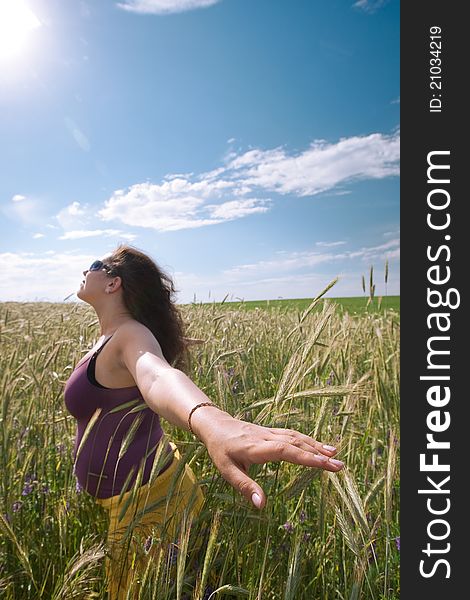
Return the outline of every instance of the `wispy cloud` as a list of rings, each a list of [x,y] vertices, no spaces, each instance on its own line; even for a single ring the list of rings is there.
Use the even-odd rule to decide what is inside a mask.
[[[247,264],[236,265],[217,273],[212,273],[204,276],[193,273],[175,272],[176,287],[181,291],[181,300],[187,302],[192,301],[195,295],[197,301],[222,300],[227,294],[232,301],[238,298],[257,299],[282,297],[312,297],[324,287],[337,275],[340,279],[329,295],[336,296],[362,295],[361,276],[367,273],[370,265],[375,265],[377,289],[378,296],[386,291],[390,294],[399,294],[399,272],[398,268],[399,240],[395,239],[383,244],[359,248],[351,251],[343,251],[317,252],[313,251],[297,252],[278,251],[271,258]],[[386,259],[390,259],[388,289],[385,290],[384,280],[379,276],[381,266],[383,267]]]
[[[366,179],[379,179],[399,174],[399,132],[389,135],[376,133],[366,136],[358,136],[342,139],[335,143],[315,141],[303,152],[289,154],[287,150],[279,148],[269,150],[253,149],[239,154],[231,152],[223,166],[201,174],[169,175],[160,183],[137,183],[124,190],[116,190],[97,213],[105,221],[119,221],[128,225],[167,231],[202,227],[269,211],[272,204],[272,193],[281,195],[312,196],[331,190],[338,191],[338,186]]]
[[[326,242],[318,241],[320,242],[316,242],[316,245],[322,247],[334,247],[342,245],[344,245],[348,242],[344,241]]]
[[[123,231],[112,229],[98,229],[94,230],[74,230],[68,231],[58,238],[61,240],[73,240],[86,238],[93,237],[115,237],[131,241],[135,240],[137,236],[134,234],[122,232]]]
[[[124,2],[116,4],[118,7],[127,11],[144,14],[157,14],[161,15],[165,14],[178,13],[190,10],[209,7],[216,4],[221,0],[127,0]]]
[[[384,261],[388,258],[396,260],[399,256],[400,239],[394,239],[377,246],[364,247],[354,250],[335,252],[319,252],[311,251],[284,253],[278,258],[239,265],[225,271],[225,275],[238,279],[243,279],[248,276],[256,278],[288,272],[310,269],[324,263],[358,260],[367,263]]]
[[[396,230],[388,231],[384,232],[383,235],[385,237],[396,237],[400,235],[400,229],[394,229]]]
[[[389,0],[357,0],[353,5],[353,7],[364,11],[368,13],[373,13],[389,2]]]

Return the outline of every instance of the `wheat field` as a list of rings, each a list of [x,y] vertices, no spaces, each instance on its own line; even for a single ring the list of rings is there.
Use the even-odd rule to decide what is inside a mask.
[[[202,445],[190,434],[163,422],[166,433],[177,444],[206,490],[206,504],[191,528],[183,529],[176,565],[170,566],[162,559],[141,575],[135,598],[165,600],[194,600],[243,597],[253,600],[312,600],[396,599],[399,595],[399,313],[393,309],[356,316],[337,313],[329,301],[317,300],[316,310],[237,310],[219,305],[189,305],[182,308],[189,337],[194,340],[189,376],[211,399],[233,415],[264,425],[294,428],[339,448],[338,458],[347,466],[337,475],[278,462],[255,467],[250,473],[268,493],[268,504],[261,513],[252,507],[219,476]],[[63,400],[64,385],[74,366],[100,336],[95,314],[83,304],[1,303],[0,308],[1,362],[0,468],[0,598],[7,600],[105,598],[104,559],[107,523],[104,511],[77,485],[73,472],[74,419],[67,413]],[[190,560],[193,540],[205,535],[197,560]]]

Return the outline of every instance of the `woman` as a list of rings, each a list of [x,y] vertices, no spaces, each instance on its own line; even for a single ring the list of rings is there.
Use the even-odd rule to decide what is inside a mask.
[[[144,535],[150,525],[159,540],[158,548],[176,540],[181,522],[185,517],[198,514],[203,502],[202,493],[190,468],[182,462],[174,444],[164,444],[159,415],[176,426],[190,431],[204,443],[213,462],[224,478],[259,510],[267,504],[264,491],[248,474],[250,465],[281,460],[335,472],[343,468],[343,463],[334,459],[337,450],[296,431],[264,427],[236,419],[215,405],[180,369],[186,350],[181,317],[173,301],[174,289],[171,281],[147,255],[127,245],[122,245],[103,260],[96,260],[86,271],[77,296],[96,310],[102,335],[93,349],[80,361],[66,385],[65,400],[68,409],[77,419],[77,433],[75,449],[75,470],[78,482],[110,512],[109,544],[111,557],[107,562],[110,600],[124,599],[132,577],[129,528]]]

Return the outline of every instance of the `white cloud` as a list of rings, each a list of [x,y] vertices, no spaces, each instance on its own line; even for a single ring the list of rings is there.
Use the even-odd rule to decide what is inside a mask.
[[[85,212],[84,208],[81,206],[79,202],[73,202],[72,204],[67,207],[70,215],[75,216],[79,215],[83,215]]]
[[[0,253],[0,261],[2,265],[2,276],[0,280],[0,301],[22,301],[62,301],[65,297],[79,289],[83,271],[96,257],[92,255],[83,254],[59,253],[49,251],[45,253]]]
[[[119,7],[125,10],[138,13],[151,14],[168,14],[181,12],[195,9],[208,7],[218,3],[221,0],[127,0],[122,3],[118,3]]]
[[[22,195],[18,194],[17,194],[12,197],[12,202],[20,202],[26,200],[26,197]]]
[[[240,155],[232,152],[223,166],[201,174],[178,174],[168,175],[159,183],[140,183],[132,185],[126,190],[116,190],[97,213],[105,221],[119,221],[127,225],[150,228],[160,231],[178,230],[216,224],[269,210],[272,203],[271,199],[259,197],[264,193],[290,194],[300,196],[311,196],[331,190],[342,193],[337,187],[358,180],[383,178],[398,175],[399,147],[400,143],[399,132],[389,136],[376,133],[366,136],[356,136],[331,143],[316,141],[304,152],[289,155],[285,150],[279,148],[268,150],[252,149]]]
[[[245,200],[239,200],[229,201],[219,205],[208,205],[207,207],[210,211],[212,217],[228,220],[239,218],[246,216],[250,214],[266,212],[270,209],[267,205],[269,201],[262,199],[247,199]]]
[[[80,228],[85,228],[88,221],[88,205],[83,206],[79,202],[75,201],[60,210],[60,212],[55,216],[59,224],[65,231]]]
[[[45,237],[45,235],[41,233],[36,233],[33,235],[33,239],[39,239]]]
[[[111,229],[98,229],[96,230],[74,230],[68,231],[58,238],[61,240],[72,240],[93,237],[118,237],[129,241],[133,241],[137,236],[133,234],[123,232],[119,230]]]
[[[379,245],[360,248],[352,251],[339,250],[319,253],[314,251],[294,252],[279,251],[272,258],[247,264],[236,265],[228,269],[206,274],[175,272],[174,278],[180,302],[191,302],[196,294],[197,301],[222,300],[228,293],[231,300],[238,298],[253,299],[312,297],[338,275],[342,278],[329,295],[334,296],[362,295],[361,276],[368,273],[369,266],[374,264],[378,295],[385,293],[383,278],[380,271],[388,257],[390,264],[388,294],[399,294],[399,274],[398,270],[399,240],[395,239]],[[43,253],[32,252],[0,254],[0,261],[3,267],[0,283],[0,300],[32,301],[37,300],[62,301],[66,297],[77,291],[82,279],[82,271],[95,259],[95,255],[70,252],[55,252],[50,250]]]
[[[337,246],[344,245],[348,242],[344,241],[326,242],[323,242],[319,241],[321,242],[316,242],[316,245],[322,247],[333,247]]]
[[[283,194],[293,193],[299,196],[315,195],[352,181],[368,179],[378,179],[399,175],[399,166],[400,138],[398,133],[389,136],[377,133],[366,136],[357,136],[342,139],[336,143],[331,143],[321,140],[312,143],[310,148],[299,154],[290,156],[282,148],[264,151],[257,149],[249,151],[235,158],[229,163],[228,167],[235,170],[237,179],[250,187],[260,187],[268,191]]]
[[[214,204],[218,200],[232,193],[236,183],[214,178],[192,182],[185,178],[179,177],[159,184],[144,183],[133,185],[127,190],[117,190],[98,213],[104,221],[117,220],[129,225],[151,228],[161,231],[171,231],[199,227],[216,224],[251,214],[268,210],[266,201],[262,199],[249,199],[230,201]]]
[[[59,240],[75,240],[94,237],[101,237],[108,238],[112,237],[130,242],[136,239],[137,235],[115,228],[96,228],[90,227],[90,223],[96,224],[96,216],[95,209],[87,205],[82,205],[79,201],[74,201],[59,211],[55,218],[63,232],[58,237]]]

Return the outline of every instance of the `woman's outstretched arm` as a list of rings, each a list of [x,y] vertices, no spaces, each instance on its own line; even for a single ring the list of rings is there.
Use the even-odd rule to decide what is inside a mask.
[[[258,508],[263,508],[266,502],[264,491],[248,474],[251,464],[262,464],[272,461],[283,461],[335,472],[343,469],[343,463],[334,459],[337,450],[295,430],[264,427],[234,418],[220,408],[213,406],[203,406],[196,409],[191,416],[192,431],[205,445],[213,462],[225,479],[246,498]],[[122,326],[115,335],[119,337],[122,363],[131,373],[145,400],[152,410],[176,426],[189,430],[188,417],[195,406],[211,400],[184,373],[168,364],[164,358],[160,347],[153,335],[144,325],[134,322]]]

